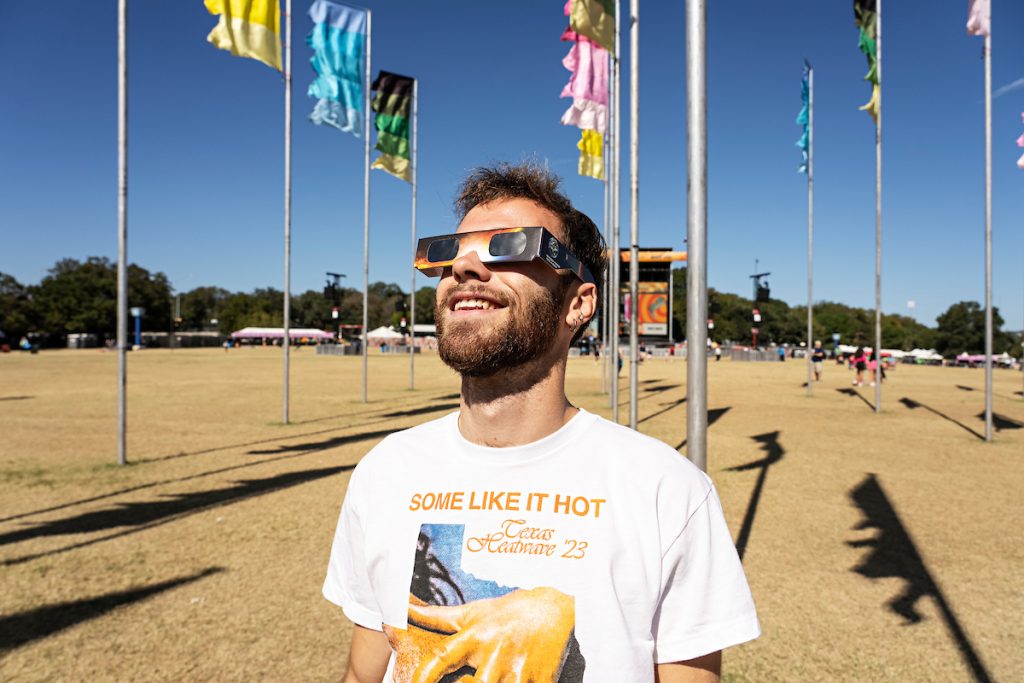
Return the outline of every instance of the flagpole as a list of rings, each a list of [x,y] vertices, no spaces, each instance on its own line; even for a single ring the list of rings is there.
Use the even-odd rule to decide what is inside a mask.
[[[364,89],[364,281],[362,326],[363,330],[362,341],[362,402],[367,403],[368,330],[368,297],[369,275],[369,238],[370,204],[370,106],[372,11],[366,10],[366,55]]]
[[[620,72],[620,0],[615,0],[615,27],[612,84],[614,95],[613,109],[614,119],[613,153],[612,158],[614,169],[612,176],[613,188],[611,200],[612,216],[612,242],[609,262],[612,284],[610,291],[612,301],[610,370],[611,382],[610,400],[613,422],[619,423],[619,364],[620,302],[621,298],[620,285],[621,258],[619,244],[620,222],[620,127],[619,123],[621,95]]]
[[[813,69],[807,61],[808,71],[808,163],[807,171],[808,181],[808,245],[807,334],[807,393],[809,397],[813,396],[812,350],[813,346],[813,191],[814,187],[813,172],[814,90],[814,73]]]
[[[989,29],[984,38],[985,120],[985,297],[985,440],[990,443],[993,438],[993,388],[992,365],[993,339],[992,278],[992,155],[991,148],[992,132],[991,51],[991,20]]]
[[[686,456],[701,470],[707,470],[707,356],[706,351],[707,321],[707,115],[706,54],[706,0],[686,0],[686,89],[687,111],[687,232],[688,239],[687,288],[687,411]]]
[[[876,61],[878,88],[876,135],[876,224],[875,239],[876,243],[875,266],[875,349],[874,358],[876,367],[875,386],[875,413],[881,413],[881,384],[882,368],[881,345],[881,273],[882,251],[882,121],[883,117],[882,92],[882,0],[877,0],[876,35],[877,56]]]
[[[638,372],[639,368],[638,347],[638,325],[639,311],[638,290],[639,268],[639,224],[638,220],[639,180],[639,0],[630,0],[631,25],[630,30],[631,49],[630,136],[631,147],[630,152],[630,262],[629,268],[631,313],[630,318],[630,395],[629,418],[630,428],[636,430],[638,422]]]
[[[117,277],[117,327],[118,369],[118,464],[126,464],[126,395],[127,289],[127,122],[127,0],[119,0],[118,5],[118,254]]]
[[[607,133],[604,137],[602,153],[605,160],[603,193],[604,239],[606,248],[610,239],[609,222],[610,212],[609,208],[610,194],[609,190],[610,160],[610,137]],[[608,279],[608,268],[606,267],[602,301],[601,302],[602,310],[600,335],[601,341],[601,347],[607,357],[609,296]],[[601,393],[606,393],[608,389],[607,359],[606,357],[601,364]],[[610,110],[611,99],[609,95],[607,110]]]
[[[284,194],[284,273],[283,318],[284,381],[283,396],[283,424],[289,424],[290,348],[290,302],[291,280],[291,193],[292,189],[291,148],[292,110],[291,103],[291,0],[285,0],[285,35],[284,58],[285,96],[285,163]]]
[[[418,115],[418,79],[413,81],[412,120],[412,152],[411,156],[412,174],[411,200],[412,210],[411,220],[412,244],[412,256],[414,261],[417,244],[417,137]],[[415,389],[415,327],[415,305],[416,269],[413,267],[410,295],[409,329],[410,333],[410,390]]]

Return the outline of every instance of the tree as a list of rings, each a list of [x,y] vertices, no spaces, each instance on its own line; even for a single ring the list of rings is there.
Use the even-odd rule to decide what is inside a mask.
[[[95,334],[101,338],[116,336],[117,302],[116,265],[104,257],[90,257],[84,263],[74,259],[63,259],[52,267],[34,292],[33,305],[39,318],[39,324],[47,333],[61,335],[84,332]],[[143,330],[167,331],[170,323],[170,283],[163,273],[153,273],[132,263],[128,268],[128,307],[144,307]]]
[[[30,288],[25,287],[10,275],[0,273],[0,333],[7,336],[9,343],[15,342],[22,336],[37,329],[36,317]]]
[[[416,324],[435,324],[435,308],[436,290],[432,287],[422,287],[415,293],[415,318]]]
[[[965,352],[971,354],[984,354],[985,338],[985,312],[979,303],[972,301],[961,301],[953,305],[937,318],[936,343],[935,349],[944,356],[954,356]],[[1004,321],[995,306],[992,313],[993,325],[993,354],[999,354],[1008,350],[1013,346],[1013,336],[1001,330]]]
[[[223,288],[203,285],[180,295],[180,315],[182,319],[179,329],[183,330],[198,331],[206,329],[211,320],[218,319],[220,307],[232,294]]]

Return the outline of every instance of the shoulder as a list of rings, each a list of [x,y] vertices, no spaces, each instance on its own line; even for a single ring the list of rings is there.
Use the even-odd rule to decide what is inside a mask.
[[[589,440],[595,451],[603,456],[611,469],[619,470],[630,479],[643,479],[660,489],[666,487],[676,492],[686,489],[690,497],[703,499],[712,488],[711,479],[681,453],[662,441],[595,415],[588,433]]]
[[[394,431],[387,435],[363,456],[356,467],[353,476],[353,481],[381,470],[388,470],[402,466],[407,459],[417,457],[427,444],[441,446],[445,439],[451,438],[452,429],[458,413],[452,412],[440,418],[425,422],[410,428]]]

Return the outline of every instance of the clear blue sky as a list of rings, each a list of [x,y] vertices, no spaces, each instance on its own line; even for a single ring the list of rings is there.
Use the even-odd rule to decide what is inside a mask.
[[[796,304],[806,299],[806,179],[796,172],[800,75],[804,56],[816,67],[816,297],[872,308],[874,299],[874,150],[872,121],[856,108],[870,97],[849,1],[796,0],[782,5],[742,0],[709,4],[709,285],[747,295],[755,257],[771,273],[772,295]],[[215,21],[199,0],[146,0],[129,2],[129,260],[167,274],[178,292],[209,284],[236,290],[282,286],[283,78],[267,66],[215,49],[204,40]],[[420,79],[419,234],[451,232],[453,190],[469,168],[492,161],[536,158],[561,175],[572,200],[601,223],[602,184],[576,175],[578,131],[558,123],[569,102],[558,97],[569,74],[562,66],[562,0],[514,3],[373,1],[373,66]],[[33,284],[61,257],[116,256],[116,0],[0,4],[0,90],[5,96],[0,112],[0,270]],[[913,315],[928,324],[953,301],[983,298],[983,101],[982,40],[965,35],[966,2],[888,3],[884,19],[885,108],[883,310],[907,314],[907,300],[917,301]],[[348,286],[362,287],[362,141],[309,123],[308,1],[295,0],[293,290],[322,287],[324,270],[345,272]],[[640,231],[642,245],[684,248],[686,216],[683,3],[641,1]],[[1015,85],[995,100],[993,113],[995,301],[1011,330],[1024,328],[1024,172],[1016,168],[1016,139],[1024,130],[1024,2],[994,0],[994,88]],[[371,278],[410,286],[410,186],[382,172],[372,172]],[[623,231],[628,234],[628,140],[624,140]],[[628,38],[623,45],[625,80],[629,74]]]

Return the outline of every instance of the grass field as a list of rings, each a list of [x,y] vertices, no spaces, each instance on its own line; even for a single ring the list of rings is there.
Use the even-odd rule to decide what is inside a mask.
[[[116,355],[93,350],[0,355],[0,681],[129,680],[337,680],[344,665],[350,625],[320,594],[331,539],[351,468],[383,435],[447,413],[458,405],[458,380],[433,356],[418,357],[416,391],[408,390],[408,358],[370,357],[370,403],[359,402],[360,359],[315,356],[309,348],[293,353],[291,425],[280,424],[282,360],[278,349],[146,351],[129,356],[129,467],[116,467]],[[995,371],[996,442],[982,443],[983,373],[971,369],[899,367],[884,388],[882,414],[873,414],[874,389],[852,390],[848,370],[829,364],[813,399],[805,397],[803,363],[721,363],[709,366],[709,461],[756,600],[764,634],[758,641],[726,652],[726,681],[1024,681],[1024,503],[1024,403],[1019,372]],[[640,368],[640,429],[682,450],[685,436],[685,363],[649,360]],[[576,405],[609,416],[599,366],[586,358],[569,363],[568,395]]]

